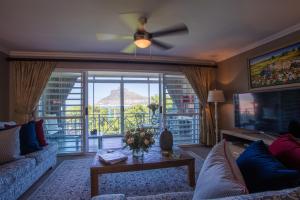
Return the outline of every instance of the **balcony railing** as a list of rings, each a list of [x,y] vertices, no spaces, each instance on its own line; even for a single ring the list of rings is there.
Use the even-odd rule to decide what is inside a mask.
[[[45,130],[46,136],[49,140],[57,142],[59,146],[59,151],[61,152],[82,151],[83,141],[83,118],[58,118],[52,117],[50,118],[45,118]],[[122,129],[122,115],[118,114],[94,114],[88,116],[88,139],[90,151],[95,151],[103,146],[104,141],[103,138],[117,137],[121,138],[123,136]],[[177,115],[175,116],[168,116],[166,123],[168,129],[172,132],[175,144],[178,143],[198,143],[198,137],[199,129],[198,127],[199,121],[198,117],[192,116],[181,116]],[[156,139],[158,139],[161,129],[159,116],[157,115],[153,117],[148,113],[140,112],[142,113],[124,113],[124,131],[138,127],[142,127],[150,129],[155,133]]]
[[[119,135],[123,135],[121,131],[125,131],[133,129],[139,127],[147,126],[158,127],[159,121],[158,115],[153,117],[148,113],[142,112],[138,113],[124,113],[124,126],[123,130],[122,129],[122,125],[121,120],[122,122],[122,117],[119,113],[109,114],[96,114],[90,115],[88,116],[89,130],[89,135],[97,135],[106,136]]]

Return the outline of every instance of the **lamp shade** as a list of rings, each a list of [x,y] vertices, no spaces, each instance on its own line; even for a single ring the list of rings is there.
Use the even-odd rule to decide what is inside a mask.
[[[208,97],[207,101],[210,102],[224,102],[225,100],[224,94],[222,90],[211,90],[210,92],[209,90]]]
[[[151,41],[147,39],[138,39],[134,41],[135,45],[140,48],[146,48],[150,46],[151,45]]]

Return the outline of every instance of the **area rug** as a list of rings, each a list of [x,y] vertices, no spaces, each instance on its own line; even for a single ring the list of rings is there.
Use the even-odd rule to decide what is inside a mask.
[[[192,191],[193,189],[189,186],[187,178],[187,167],[177,167],[175,168],[170,168],[151,170],[132,172],[127,172],[101,175],[100,179],[99,190],[100,194],[107,194],[120,193],[125,194],[128,196],[138,196],[156,194],[168,192],[187,191]],[[90,180],[89,167],[93,159],[89,158],[89,159],[66,160],[62,162],[48,178],[38,187],[36,191],[31,194],[28,200],[86,200],[90,199]],[[196,178],[203,163],[203,159],[196,159]]]

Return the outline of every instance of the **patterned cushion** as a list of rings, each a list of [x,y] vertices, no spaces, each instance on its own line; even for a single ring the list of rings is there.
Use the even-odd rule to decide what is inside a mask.
[[[127,197],[123,194],[109,194],[96,196],[91,199],[94,200],[192,200],[193,196],[193,192],[175,192],[171,193],[166,193],[154,195],[140,196],[131,197]]]
[[[300,187],[295,187],[297,188],[291,188],[282,190],[274,191],[269,191],[256,193],[252,193],[252,194],[236,196],[228,197],[220,199],[214,199],[217,200],[296,200],[300,199]]]
[[[104,195],[101,195],[93,197],[91,200],[127,200],[124,194],[108,194]]]
[[[38,165],[44,161],[44,160],[48,159],[49,155],[56,154],[57,150],[57,148],[58,148],[56,143],[52,143],[46,146],[44,146],[42,150],[38,151],[28,154],[25,155],[25,157],[30,158],[34,158],[36,161],[37,165]]]
[[[16,122],[12,121],[6,122],[0,121],[0,129],[4,129],[5,127],[5,125],[12,125],[10,126],[16,125]]]
[[[212,199],[210,200],[293,200],[300,199],[300,187],[296,187],[298,188],[293,188],[276,191],[271,191],[256,193],[245,195],[226,197],[222,198]],[[192,199],[193,192],[175,192],[173,193],[169,193],[154,195],[135,197],[129,197],[125,200],[188,200]],[[114,200],[115,197],[118,200],[119,195],[115,196],[116,195],[101,195],[96,197],[95,197],[91,200]],[[120,195],[121,199],[122,200],[123,200],[124,195]]]
[[[0,166],[0,193],[1,193],[7,189],[13,182],[22,177],[26,174],[30,173],[35,167],[36,165],[36,163],[34,159],[27,158],[25,159],[21,159],[11,162],[1,165]]]
[[[19,135],[20,127],[15,127],[13,128],[0,131],[0,164],[8,162],[16,159],[19,158],[20,154],[20,144]]]
[[[13,176],[10,174],[6,173],[2,170],[0,168],[0,193],[4,192],[5,191],[9,189],[7,188],[11,187],[9,186],[13,184],[14,180]]]
[[[219,198],[229,196],[247,194],[248,192],[246,185],[234,159],[233,158],[229,149],[225,141],[223,140],[212,149],[204,162],[203,166],[199,175],[194,195],[193,200],[204,199]]]
[[[176,192],[172,193],[166,193],[154,195],[143,196],[129,197],[128,196],[127,200],[192,200],[193,196],[193,192]]]

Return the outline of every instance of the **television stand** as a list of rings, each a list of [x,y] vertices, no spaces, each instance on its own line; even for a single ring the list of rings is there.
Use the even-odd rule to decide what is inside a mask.
[[[277,138],[273,136],[272,136],[262,133],[244,130],[242,129],[232,129],[230,130],[222,130],[220,131],[221,135],[221,139],[226,139],[230,145],[230,148],[234,156],[234,157],[238,157],[241,152],[251,143],[255,141],[262,140],[265,144],[269,145]]]

